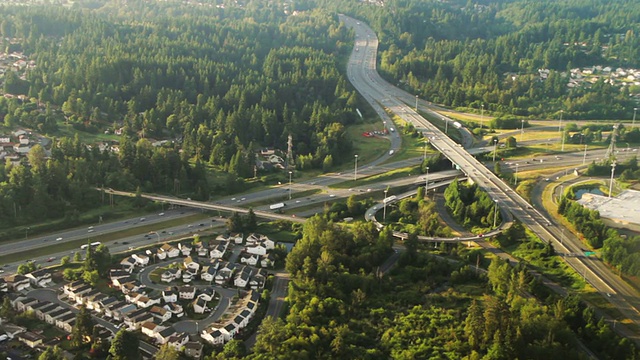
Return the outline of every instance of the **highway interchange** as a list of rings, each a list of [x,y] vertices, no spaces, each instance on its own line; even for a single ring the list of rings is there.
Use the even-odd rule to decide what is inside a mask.
[[[508,209],[513,215],[545,242],[551,242],[555,248],[564,253],[581,253],[583,244],[573,236],[562,240],[561,229],[552,225],[550,219],[542,214],[458,144],[421,116],[410,105],[417,99],[413,96],[408,97],[378,75],[375,65],[378,42],[375,33],[367,26],[347,17],[341,17],[347,26],[354,29],[357,35],[356,41],[358,50],[352,54],[356,61],[350,61],[348,73],[350,80],[369,102],[384,103],[386,107],[427,135],[431,145],[441,152],[478,184],[504,209]],[[636,324],[640,324],[640,313],[636,304],[636,292],[627,284],[611,271],[600,261],[578,257],[566,258],[567,263],[583,276],[595,289],[604,294],[608,294],[607,299]],[[436,116],[442,116],[425,107],[421,102],[421,111]]]

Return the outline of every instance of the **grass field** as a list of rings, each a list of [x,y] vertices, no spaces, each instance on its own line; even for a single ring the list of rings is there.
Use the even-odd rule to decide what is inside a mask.
[[[367,184],[380,182],[398,179],[413,175],[420,174],[420,166],[410,166],[412,167],[407,167],[393,170],[380,174],[360,178],[356,181],[352,180],[346,181],[328,186],[331,188],[342,189],[346,189],[351,188],[357,186],[366,186]]]

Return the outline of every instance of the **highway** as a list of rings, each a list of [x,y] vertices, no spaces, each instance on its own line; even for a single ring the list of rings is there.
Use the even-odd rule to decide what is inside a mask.
[[[357,35],[356,46],[359,50],[353,54],[349,61],[349,79],[369,102],[383,102],[388,109],[415,126],[418,131],[422,131],[429,139],[431,144],[453,162],[487,192],[502,208],[506,209],[545,242],[551,242],[558,251],[566,253],[579,253],[583,247],[582,243],[574,238],[568,238],[561,242],[561,229],[554,227],[549,219],[531,206],[527,201],[514,191],[481,163],[436,127],[421,116],[413,109],[405,104],[402,99],[395,96],[397,89],[392,85],[381,79],[377,73],[375,65],[378,40],[372,30],[363,23],[343,16],[341,18],[347,26],[354,29]],[[605,298],[636,324],[640,324],[640,313],[628,299],[637,297],[636,292],[598,260],[579,258],[566,258],[567,263],[579,273],[596,289],[603,294],[610,294]],[[442,116],[427,108],[420,110],[435,116]]]

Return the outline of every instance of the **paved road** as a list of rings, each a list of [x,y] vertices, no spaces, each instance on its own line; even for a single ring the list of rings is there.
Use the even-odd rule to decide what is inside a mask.
[[[362,23],[357,25],[355,20],[343,16],[342,18],[348,26],[356,31],[358,38],[368,40],[358,42],[359,52],[366,60],[355,64],[350,61],[350,79],[365,98],[384,101],[388,108],[406,121],[412,124],[430,139],[431,145],[441,152],[485,190],[501,207],[509,211],[543,241],[553,243],[554,247],[564,252],[579,252],[582,244],[574,239],[568,239],[562,243],[558,229],[549,225],[551,220],[529,205],[526,200],[516,193],[481,163],[436,127],[399,99],[393,97],[394,87],[380,79],[375,68],[377,41],[372,30]],[[590,284],[603,294],[618,294],[622,296],[607,299],[632,321],[640,325],[640,313],[636,307],[625,299],[638,297],[636,292],[603,264],[578,258],[568,258],[567,263],[584,276]],[[429,108],[421,110],[434,116],[441,116]]]

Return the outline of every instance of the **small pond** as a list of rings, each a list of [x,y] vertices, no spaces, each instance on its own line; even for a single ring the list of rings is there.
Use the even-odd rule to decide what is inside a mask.
[[[581,199],[582,195],[586,193],[588,193],[600,195],[604,195],[602,191],[599,188],[595,187],[593,188],[583,188],[575,191],[576,199],[577,200]]]

